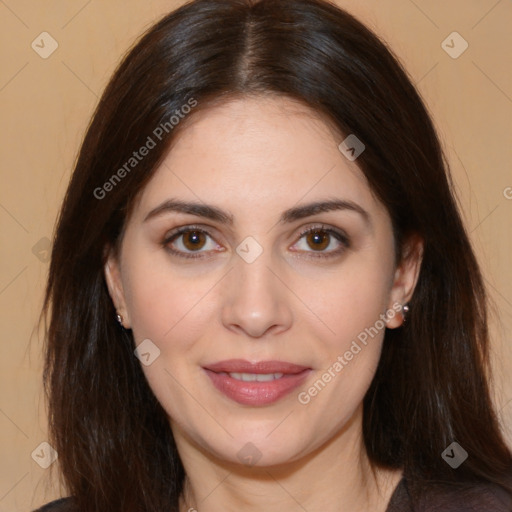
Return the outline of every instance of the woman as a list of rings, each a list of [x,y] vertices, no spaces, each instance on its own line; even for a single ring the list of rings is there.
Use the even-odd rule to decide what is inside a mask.
[[[378,38],[346,12],[319,0],[196,0],[176,10],[152,27],[121,63],[103,95],[84,140],[58,222],[44,309],[49,316],[45,379],[49,397],[51,445],[58,451],[61,471],[70,496],[40,510],[111,511],[322,510],[327,511],[512,510],[511,453],[504,442],[490,398],[487,379],[488,341],[485,293],[481,275],[454,200],[439,142],[422,101],[396,59]]]

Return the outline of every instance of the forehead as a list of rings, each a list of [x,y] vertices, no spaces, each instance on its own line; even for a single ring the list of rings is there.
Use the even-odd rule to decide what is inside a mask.
[[[364,204],[365,208],[377,210],[382,207],[375,200],[365,177],[357,165],[344,157],[337,147],[344,138],[330,123],[308,107],[291,99],[258,97],[237,99],[197,112],[177,135],[168,154],[141,194],[137,209],[141,215],[170,196],[192,201],[221,205],[232,212],[236,217],[262,215],[268,212],[279,212],[293,205],[325,198],[338,197]]]

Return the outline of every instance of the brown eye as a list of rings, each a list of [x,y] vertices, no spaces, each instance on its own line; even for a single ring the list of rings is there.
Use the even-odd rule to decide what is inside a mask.
[[[163,240],[162,245],[167,251],[174,255],[186,258],[203,258],[207,257],[207,253],[218,248],[211,236],[208,232],[202,229],[193,227],[185,227],[171,233]]]
[[[329,246],[331,235],[325,231],[321,230],[318,230],[307,233],[306,239],[308,243],[309,247],[314,248],[312,249],[322,251]]]
[[[189,231],[182,234],[182,238],[183,244],[185,248],[192,251],[197,250],[203,248],[204,244],[205,244],[206,238],[204,233],[199,231]]]
[[[350,241],[348,237],[344,232],[337,229],[325,227],[324,225],[311,227],[305,230],[300,234],[300,238],[297,244],[299,251],[305,253],[307,257],[322,257],[327,258],[341,255],[346,249],[350,247]]]

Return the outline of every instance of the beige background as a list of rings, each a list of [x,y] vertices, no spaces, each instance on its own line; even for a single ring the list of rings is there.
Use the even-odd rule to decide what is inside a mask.
[[[143,29],[181,2],[160,0],[142,1],[111,0],[71,1],[0,0],[0,104],[2,120],[1,151],[0,225],[1,229],[0,302],[1,333],[0,358],[0,512],[28,511],[59,495],[59,488],[47,478],[51,470],[40,468],[30,455],[46,438],[45,409],[41,391],[41,341],[35,329],[48,265],[47,251],[56,217],[83,133],[100,95],[120,57]],[[383,36],[405,64],[434,117],[450,161],[466,223],[481,262],[497,314],[492,326],[494,357],[497,372],[496,401],[510,441],[512,437],[512,350],[510,339],[512,327],[512,279],[510,222],[512,211],[512,76],[509,65],[512,46],[512,2],[508,0],[343,0],[338,2]],[[468,48],[457,60],[449,56],[440,44],[455,30],[470,44]],[[43,32],[48,32],[58,43],[58,49],[45,60],[30,45]],[[461,43],[454,39],[455,51]]]

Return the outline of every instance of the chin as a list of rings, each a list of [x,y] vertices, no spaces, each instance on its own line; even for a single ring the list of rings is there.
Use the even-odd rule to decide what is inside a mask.
[[[299,439],[289,435],[290,431],[299,432],[296,427],[285,429],[280,433],[276,432],[269,434],[273,429],[262,429],[261,425],[255,429],[245,428],[240,433],[226,425],[227,430],[234,436],[224,435],[221,440],[204,437],[198,432],[199,438],[197,440],[205,452],[212,455],[219,460],[231,464],[243,465],[250,467],[262,467],[282,465],[299,459],[314,449],[313,443],[309,442],[305,443],[303,436]],[[275,422],[272,427],[275,428]]]

